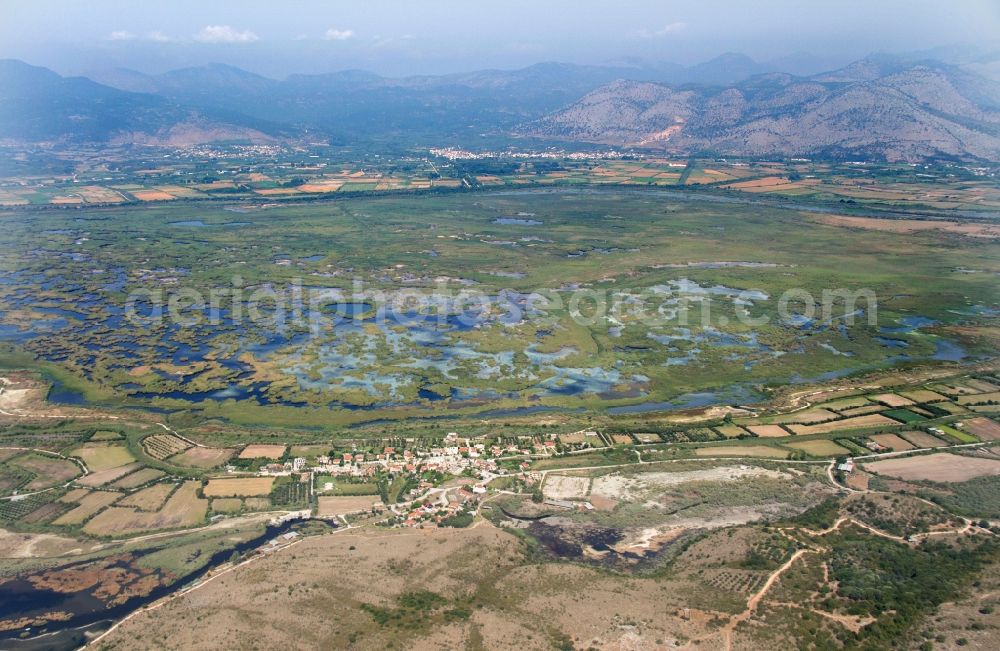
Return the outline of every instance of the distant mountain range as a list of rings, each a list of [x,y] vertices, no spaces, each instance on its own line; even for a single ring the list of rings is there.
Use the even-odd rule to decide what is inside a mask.
[[[890,57],[870,57],[834,71],[798,77],[738,54],[727,54],[694,67],[628,61],[606,67],[545,63],[514,71],[490,70],[448,75],[387,78],[358,70],[273,80],[235,67],[216,64],[152,75],[120,68],[82,77],[63,77],[51,71],[12,60],[0,61],[0,141],[24,143],[97,143],[178,146],[220,141],[285,142],[326,140],[336,144],[378,145],[384,148],[449,144],[498,146],[514,137],[646,147],[681,154],[860,157],[893,160],[918,160],[932,157],[1000,161],[1000,85],[955,66],[932,62],[914,63]]]
[[[762,74],[729,86],[673,86],[656,83],[618,80],[589,93],[578,101],[519,129],[522,135],[563,140],[650,147],[678,154],[700,153],[737,156],[816,156],[914,162],[930,158],[1000,161],[1000,84],[955,67],[931,62],[912,64],[885,57],[872,57],[831,72],[805,77],[779,73]]]

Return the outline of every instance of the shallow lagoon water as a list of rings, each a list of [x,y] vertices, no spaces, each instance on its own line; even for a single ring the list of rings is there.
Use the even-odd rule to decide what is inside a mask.
[[[538,220],[527,218],[499,217],[493,220],[493,223],[504,225],[515,225],[534,226],[541,225],[544,223]]]
[[[329,300],[321,305],[322,320],[308,328],[251,328],[233,323],[225,311],[220,325],[181,328],[174,324],[137,336],[124,320],[122,308],[108,303],[102,293],[88,293],[79,284],[55,277],[18,278],[16,274],[2,277],[7,286],[19,281],[43,282],[50,288],[73,293],[76,300],[59,305],[52,299],[36,310],[54,317],[38,320],[31,329],[20,330],[0,320],[0,340],[33,346],[44,335],[70,327],[82,334],[81,346],[99,354],[110,349],[113,363],[109,368],[127,370],[153,357],[179,367],[209,361],[223,370],[206,386],[202,371],[185,374],[158,372],[163,381],[151,384],[149,389],[129,381],[117,388],[134,400],[169,399],[193,403],[242,399],[260,404],[305,405],[289,395],[272,394],[269,382],[254,381],[254,368],[240,356],[251,353],[255,360],[277,364],[275,369],[294,377],[299,391],[328,391],[332,408],[367,409],[432,403],[579,396],[619,399],[647,395],[652,389],[635,356],[664,345],[671,354],[663,364],[672,368],[697,363],[707,349],[728,348],[726,359],[748,371],[764,357],[805,350],[774,351],[759,341],[757,332],[731,333],[713,328],[670,328],[649,330],[650,348],[623,345],[615,365],[562,364],[578,351],[570,347],[543,353],[536,346],[488,352],[462,336],[464,332],[519,324],[539,312],[532,296],[508,291],[489,296],[491,310],[471,309],[430,294],[418,309],[390,311],[365,300],[346,300],[342,290],[329,288]],[[766,292],[698,283],[682,277],[650,288],[667,306],[683,297],[720,297],[740,306],[771,300]],[[690,407],[733,398],[749,402],[747,393],[704,392],[666,401],[653,401],[631,406],[627,413]],[[899,319],[899,327],[882,327],[882,334],[908,334],[935,321],[909,314]],[[959,345],[939,338],[932,359],[961,360],[966,355]],[[70,404],[83,404],[83,396],[56,386],[51,399]],[[57,362],[65,360],[68,351],[51,347],[35,349],[42,357]],[[32,307],[32,293],[18,290],[12,294],[18,306]],[[357,405],[344,400],[337,392],[360,392],[370,398]],[[818,333],[813,324],[794,323],[800,339]],[[106,270],[118,290],[124,287],[126,276],[121,270]],[[835,337],[818,344],[839,355]],[[848,338],[847,327],[819,329]],[[442,383],[451,388],[442,394],[427,387]],[[621,337],[625,327],[615,324],[608,333]],[[900,340],[887,335],[880,343],[889,346]],[[76,363],[86,366],[94,363],[76,354]],[[536,340],[551,334],[551,329],[539,329]],[[491,381],[508,383],[502,388],[490,387]],[[102,332],[90,341],[89,332]],[[680,341],[696,345],[677,347]]]
[[[201,220],[181,220],[179,221],[175,221],[167,222],[168,225],[178,227],[204,228],[211,227],[236,227],[249,226],[253,222],[241,221],[224,222],[216,224],[212,223],[207,223]]]

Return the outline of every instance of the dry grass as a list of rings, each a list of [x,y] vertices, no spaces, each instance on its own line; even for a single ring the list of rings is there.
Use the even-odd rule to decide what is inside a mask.
[[[696,448],[695,452],[697,456],[708,457],[747,457],[770,458],[786,458],[788,455],[787,451],[772,447],[763,445],[749,445],[745,446],[718,446],[702,447]]]
[[[947,453],[936,453],[927,455],[894,459],[887,459],[865,464],[865,470],[906,480],[924,480],[940,482],[960,482],[977,477],[1000,475],[1000,460],[970,457]]]
[[[972,434],[981,440],[986,441],[1000,440],[1000,425],[988,418],[984,417],[978,417],[964,420],[961,429]]]
[[[821,440],[804,441],[794,442],[786,444],[789,447],[803,451],[812,456],[827,457],[834,457],[840,455],[849,453],[849,451],[841,446],[830,440],[821,439]]]
[[[284,454],[286,446],[282,445],[264,444],[252,444],[245,447],[239,454],[239,458],[244,459],[264,458],[273,459],[280,459]]]
[[[208,497],[236,497],[268,495],[271,491],[274,481],[274,477],[240,477],[242,478],[210,479],[202,492]]]
[[[243,508],[243,501],[238,498],[218,498],[211,501],[211,510],[220,513],[237,513]]]
[[[294,457],[313,457],[327,455],[331,448],[331,444],[312,444],[310,445],[295,445],[291,447],[290,455]]]
[[[112,484],[112,487],[126,489],[134,488],[160,478],[166,474],[161,471],[151,468],[144,468],[122,478]]]
[[[138,491],[127,496],[118,502],[116,506],[131,507],[145,511],[157,511],[162,505],[175,488],[175,485],[170,483],[159,483]]]
[[[718,433],[726,438],[738,438],[747,434],[747,431],[741,427],[736,425],[726,425],[717,427],[715,429]]]
[[[134,458],[125,446],[105,443],[87,443],[76,448],[70,452],[70,456],[74,456],[83,460],[89,470],[93,472],[104,470],[134,462]]]
[[[913,405],[914,401],[910,399],[894,393],[886,393],[869,396],[871,400],[882,403],[891,407],[901,407]]]
[[[816,218],[820,221],[830,225],[868,230],[886,231],[896,233],[912,233],[920,231],[938,231],[974,237],[993,238],[1000,237],[1000,227],[990,223],[965,222],[936,220],[885,219],[851,216],[829,215],[823,215]]]
[[[748,430],[757,436],[763,438],[777,438],[788,437],[792,435],[790,432],[779,425],[755,425],[751,426],[746,426]]]
[[[162,191],[156,190],[146,189],[144,190],[134,190],[129,192],[138,200],[143,201],[151,201],[172,200],[177,197]]]
[[[872,414],[814,425],[789,425],[789,429],[800,435],[823,434],[843,430],[885,426],[897,426],[898,422],[879,414]]]
[[[575,433],[560,434],[558,437],[561,442],[565,444],[582,444],[589,438],[582,432],[573,432]]]
[[[542,488],[545,497],[555,499],[565,499],[584,498],[589,491],[590,485],[590,477],[558,475],[549,473],[546,477]]]
[[[927,403],[943,401],[947,400],[947,397],[933,391],[925,389],[917,389],[919,390],[905,391],[900,391],[899,394],[916,402],[921,403]]]
[[[849,417],[859,416],[872,413],[877,413],[886,410],[885,405],[872,404],[861,406],[841,410],[840,413],[842,416]]]
[[[65,483],[81,473],[80,469],[74,462],[63,459],[35,454],[27,454],[15,459],[10,463],[35,474],[34,478],[25,486],[25,490],[36,490]]]
[[[916,446],[895,434],[877,434],[869,437],[873,441],[893,451],[902,451],[914,449]]]
[[[1000,392],[993,392],[971,395],[961,396],[956,399],[959,404],[964,405],[983,404],[989,402],[1000,402]]]
[[[177,489],[160,509],[154,512],[141,511],[134,508],[115,506],[106,509],[90,520],[84,527],[84,531],[91,534],[116,536],[155,530],[194,526],[204,521],[208,506],[208,500],[198,498],[197,493],[200,484],[196,481],[187,481]]]
[[[734,183],[722,187],[729,189],[745,190],[757,188],[772,188],[775,186],[789,185],[790,183],[787,178],[775,176],[767,177]]]
[[[815,408],[787,414],[770,419],[774,423],[795,423],[810,424],[838,418],[838,414],[829,410],[820,408]]]
[[[95,487],[106,485],[126,476],[142,468],[141,463],[136,462],[125,465],[113,467],[102,471],[91,473],[77,480],[76,483],[86,486]]]
[[[120,651],[149,648],[151,640],[169,639],[171,648],[218,648],[221,635],[231,648],[334,649],[347,648],[386,649],[551,649],[564,634],[579,648],[639,649],[680,646],[680,637],[690,641],[711,630],[703,617],[682,617],[680,612],[693,583],[636,576],[624,581],[618,574],[568,563],[526,563],[525,545],[509,533],[482,526],[474,529],[406,531],[349,531],[310,538],[285,551],[272,554],[225,575],[159,609],[141,613],[118,628],[101,643]],[[361,603],[394,609],[401,593],[431,591],[472,611],[469,619],[402,626],[380,625],[360,607]],[[623,625],[624,616],[642,624],[636,627]]]
[[[174,465],[191,467],[205,469],[213,468],[223,464],[233,456],[235,450],[226,448],[191,447],[179,454],[169,458],[168,461]]]
[[[107,491],[92,491],[87,494],[82,496],[75,500],[78,506],[54,520],[52,524],[59,525],[78,525],[86,520],[103,508],[111,504],[121,497],[121,494]]]
[[[324,517],[331,517],[369,511],[377,503],[381,508],[381,503],[377,496],[320,496],[318,499],[318,508],[317,515]]]
[[[919,448],[932,448],[947,445],[946,442],[928,433],[917,430],[901,432],[901,436],[912,443]]]
[[[309,193],[316,193],[335,192],[341,188],[344,183],[343,181],[325,181],[323,182],[309,183],[298,186],[298,191]]]

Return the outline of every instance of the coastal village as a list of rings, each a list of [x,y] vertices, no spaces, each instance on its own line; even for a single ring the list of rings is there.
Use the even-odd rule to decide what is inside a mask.
[[[451,431],[437,446],[421,447],[412,439],[373,449],[352,447],[351,451],[332,451],[312,457],[284,455],[287,460],[262,463],[253,473],[260,477],[286,477],[308,482],[319,506],[316,517],[342,521],[345,516],[368,513],[387,515],[386,524],[404,527],[459,526],[474,513],[490,490],[487,485],[501,477],[517,478],[521,487],[531,490],[539,481],[541,475],[531,472],[532,461],[561,454],[605,448],[615,443],[615,439],[593,431],[585,430],[550,439],[537,436],[518,436],[502,440],[461,436]],[[246,456],[225,467],[229,476],[247,476]],[[249,454],[274,453],[269,446],[251,446]],[[551,504],[565,508],[577,508],[575,504]],[[307,510],[297,514],[302,517],[313,514]]]

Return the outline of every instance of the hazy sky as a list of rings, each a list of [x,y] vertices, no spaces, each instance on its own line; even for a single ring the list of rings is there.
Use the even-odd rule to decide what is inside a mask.
[[[606,63],[628,57],[692,64],[728,51],[740,51],[762,61],[801,52],[839,61],[877,51],[902,52],[962,44],[988,45],[1000,36],[1000,2],[994,0],[743,0],[719,1],[497,0],[327,1],[193,0],[1,0],[0,5],[0,58],[15,57],[69,74],[118,65],[150,72],[220,61],[278,77],[294,72],[320,72],[359,67],[386,74],[438,73],[490,67],[513,68],[540,61]]]

